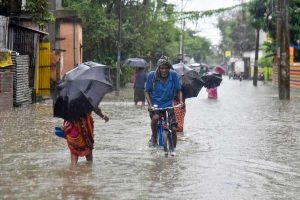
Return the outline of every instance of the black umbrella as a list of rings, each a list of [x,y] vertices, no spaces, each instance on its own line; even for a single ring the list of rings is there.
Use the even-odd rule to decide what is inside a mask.
[[[213,73],[211,74],[207,74],[203,76],[201,76],[202,81],[205,83],[204,87],[209,88],[207,89],[217,87],[221,84],[222,80],[222,76],[221,74],[217,74]]]
[[[186,98],[197,97],[201,89],[204,85],[204,83],[200,78],[198,73],[194,70],[188,67],[184,64],[183,63],[179,63],[172,66],[175,71],[180,75],[180,81],[181,79],[183,97]]]
[[[124,65],[129,66],[135,68],[146,68],[148,66],[146,61],[144,59],[140,58],[128,58],[124,63]]]
[[[110,78],[109,70],[108,66],[93,62],[86,62],[79,65],[70,71],[66,73],[64,77],[62,82],[56,87],[57,95],[57,99],[54,106],[54,116],[62,118],[69,121],[73,121],[83,116],[87,113],[92,111],[97,108],[100,102],[106,93],[112,91],[112,84]]]

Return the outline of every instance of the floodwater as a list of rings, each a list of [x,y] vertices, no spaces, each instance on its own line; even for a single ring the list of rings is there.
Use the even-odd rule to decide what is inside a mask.
[[[187,111],[184,135],[180,137],[176,157],[165,157],[162,150],[150,148],[146,144],[150,137],[150,121],[146,107],[134,106],[132,102],[121,102],[105,101],[100,104],[104,113],[110,116],[110,121],[106,123],[95,115],[95,139],[94,160],[93,164],[87,164],[82,157],[77,168],[70,168],[70,156],[65,140],[54,135],[54,125],[62,125],[62,120],[52,117],[52,102],[23,106],[10,111],[2,112],[0,116],[0,142],[1,146],[0,175],[0,199],[127,199],[231,199],[299,199],[300,183],[300,99],[297,93],[293,93],[290,101],[279,101],[277,89],[268,84],[258,83],[258,87],[253,87],[251,81],[243,81],[229,80],[226,76],[218,91],[220,97],[216,100],[207,99],[207,92],[203,88],[198,97],[186,100]]]

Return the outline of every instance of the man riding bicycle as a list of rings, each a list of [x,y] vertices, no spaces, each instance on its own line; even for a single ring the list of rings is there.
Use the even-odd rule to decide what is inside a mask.
[[[178,75],[175,71],[171,70],[172,66],[168,61],[166,57],[163,57],[158,60],[157,65],[158,66],[156,71],[152,71],[148,74],[146,83],[145,92],[145,97],[148,103],[148,110],[150,113],[152,134],[151,138],[149,142],[151,146],[157,146],[157,130],[158,122],[160,117],[159,115],[159,111],[152,110],[154,104],[160,108],[172,107],[173,101],[176,95],[179,100],[181,105],[183,105],[181,86]],[[176,136],[175,129],[177,126],[174,110],[170,110],[169,115],[173,130]],[[176,138],[174,142],[176,145]]]

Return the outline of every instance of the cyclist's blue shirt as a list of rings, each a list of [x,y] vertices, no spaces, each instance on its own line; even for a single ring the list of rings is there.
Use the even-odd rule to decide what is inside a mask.
[[[158,107],[163,108],[172,106],[173,101],[175,96],[177,92],[181,90],[181,86],[178,75],[175,71],[171,70],[170,69],[168,78],[166,82],[165,83],[161,81],[159,77],[158,77],[156,81],[155,88],[153,88],[154,84],[153,85],[153,80],[155,73],[154,71],[149,72],[146,83],[145,91],[149,93],[151,99],[152,105],[158,105]]]

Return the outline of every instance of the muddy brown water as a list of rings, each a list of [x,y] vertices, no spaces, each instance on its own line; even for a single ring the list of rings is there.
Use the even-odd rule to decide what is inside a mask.
[[[300,188],[300,125],[300,99],[297,94],[289,101],[278,101],[277,89],[268,84],[259,83],[257,88],[253,87],[251,81],[234,81],[225,79],[218,90],[220,97],[216,100],[207,99],[207,92],[203,88],[198,97],[186,100],[187,110],[184,134],[179,140],[176,157],[165,157],[161,150],[147,147],[147,142],[150,137],[149,117],[146,107],[136,106],[128,99],[117,101],[106,100],[100,103],[102,109],[111,118],[107,124],[95,115],[95,139],[94,160],[93,164],[87,164],[82,157],[77,168],[70,168],[70,156],[65,140],[54,135],[54,126],[62,124],[62,119],[52,118],[52,102],[48,102],[19,107],[5,112],[1,112],[0,139],[1,146],[0,175],[0,199],[206,199],[298,199]]]

